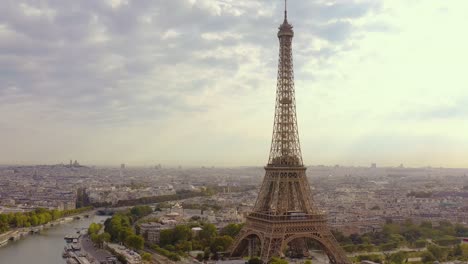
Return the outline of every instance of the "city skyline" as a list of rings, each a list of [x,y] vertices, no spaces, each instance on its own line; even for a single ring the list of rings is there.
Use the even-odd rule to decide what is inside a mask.
[[[0,63],[7,71],[0,73],[0,129],[1,133],[0,164],[53,164],[73,158],[84,164],[107,165],[118,164],[149,165],[153,164],[224,166],[265,165],[270,144],[276,83],[277,51],[274,28],[282,22],[275,19],[282,13],[283,1],[139,1],[93,1],[69,4],[49,0],[36,7],[33,1],[0,3]],[[294,40],[298,118],[304,164],[369,165],[374,162],[379,166],[420,166],[468,167],[468,143],[466,139],[468,110],[464,103],[468,98],[468,91],[462,87],[468,80],[463,71],[466,67],[468,38],[461,33],[467,20],[463,13],[468,4],[463,1],[442,3],[395,1],[291,1],[290,10],[298,37]]]

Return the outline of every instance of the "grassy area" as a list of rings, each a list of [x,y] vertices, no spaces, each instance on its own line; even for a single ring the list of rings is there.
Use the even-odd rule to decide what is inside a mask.
[[[349,253],[355,253],[354,261],[368,260],[380,263],[404,263],[410,258],[422,258],[422,263],[431,263],[435,261],[448,261],[459,260],[464,261],[468,260],[468,245],[462,245],[460,237],[468,236],[468,228],[462,225],[456,224],[454,225],[444,220],[434,227],[430,222],[423,222],[419,225],[409,221],[399,224],[389,222],[384,226],[382,231],[360,235],[356,234],[345,236],[341,233],[335,231],[335,236],[345,250]]]

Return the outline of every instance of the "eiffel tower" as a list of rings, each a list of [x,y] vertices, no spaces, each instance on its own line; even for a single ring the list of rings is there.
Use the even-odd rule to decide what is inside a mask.
[[[306,174],[306,168],[303,164],[299,139],[296,112],[292,48],[292,41],[294,34],[292,25],[288,23],[287,15],[286,0],[285,1],[285,15],[283,24],[279,28],[278,37],[280,42],[276,105],[271,149],[268,164],[265,168],[266,173],[253,211],[246,218],[246,222],[233,244],[231,248],[231,257],[250,256],[259,256],[263,262],[267,263],[272,257],[282,257],[288,252],[297,256],[308,256],[308,244],[313,243],[320,246],[333,264],[346,264],[351,263],[333,236],[328,226],[325,215],[315,208]]]

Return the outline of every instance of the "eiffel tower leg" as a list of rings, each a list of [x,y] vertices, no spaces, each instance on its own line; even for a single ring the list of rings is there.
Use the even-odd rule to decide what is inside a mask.
[[[261,259],[264,263],[268,263],[271,258],[274,257],[282,257],[283,255],[282,250],[282,246],[284,238],[282,237],[268,237],[264,239],[263,246],[261,252]]]
[[[247,228],[243,228],[240,232],[231,246],[229,250],[231,253],[231,257],[235,257],[248,256],[250,257],[259,256],[261,249],[263,234],[259,233]]]
[[[305,238],[298,238],[291,242],[289,246],[289,249],[292,254],[298,257],[308,256],[309,254],[307,245],[306,240]]]
[[[345,252],[339,245],[329,230],[325,228],[318,232],[297,234],[290,234],[288,238],[284,242],[283,248],[284,250],[288,244],[293,250],[308,249],[305,243],[305,239],[312,239],[320,244],[327,255],[329,259],[331,264],[352,264],[347,257]]]
[[[349,259],[347,258],[346,253],[339,245],[338,243],[332,234],[330,230],[326,230],[328,231],[323,232],[323,236],[325,244],[327,254],[329,257],[331,263],[334,264],[349,264],[351,263]]]
[[[258,244],[261,242],[254,238],[249,238],[247,239],[248,243],[248,255],[246,255],[250,258],[258,256],[259,249],[260,245]]]

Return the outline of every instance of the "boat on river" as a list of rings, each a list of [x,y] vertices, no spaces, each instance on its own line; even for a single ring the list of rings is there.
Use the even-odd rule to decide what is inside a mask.
[[[64,237],[65,241],[68,243],[77,243],[79,239],[81,236],[81,234],[74,234],[72,235],[68,235]]]
[[[64,248],[64,250],[61,257],[66,258],[70,257],[72,252],[80,252],[81,250],[81,245],[78,243],[68,243]]]

